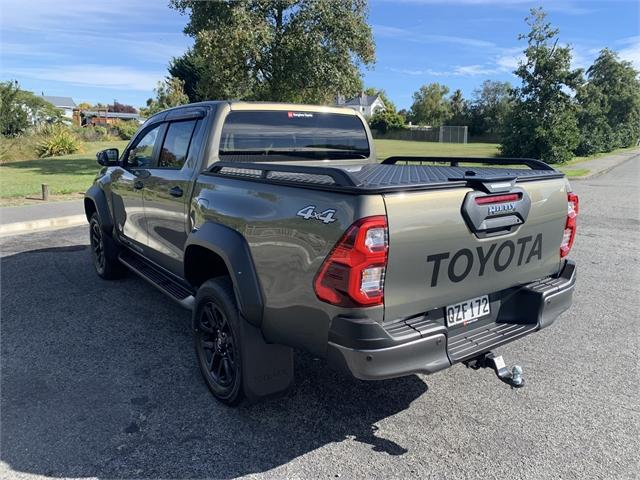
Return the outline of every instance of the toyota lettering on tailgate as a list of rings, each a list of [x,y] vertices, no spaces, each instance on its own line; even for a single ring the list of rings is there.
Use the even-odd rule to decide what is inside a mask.
[[[479,246],[474,249],[464,248],[454,253],[446,252],[427,256],[428,265],[433,264],[431,279],[431,286],[436,287],[441,276],[441,271],[445,271],[450,281],[456,283],[463,281],[469,275],[477,261],[479,267],[478,274],[481,278],[490,267],[497,272],[505,271],[514,261],[518,266],[530,263],[533,259],[542,260],[542,233],[535,236],[525,236],[515,241],[507,240],[503,242],[498,242],[485,246]]]

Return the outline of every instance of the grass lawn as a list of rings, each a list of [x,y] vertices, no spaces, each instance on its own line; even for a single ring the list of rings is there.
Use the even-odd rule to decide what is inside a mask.
[[[49,185],[52,200],[60,200],[78,197],[89,187],[100,168],[95,159],[96,151],[112,147],[122,150],[126,145],[126,141],[85,143],[83,153],[51,158],[12,162],[0,165],[0,205],[28,203],[30,198],[39,199],[41,194],[41,184],[45,183]],[[498,155],[498,144],[477,143],[463,144],[448,144],[428,142],[377,139],[375,145],[378,159],[382,160],[390,156],[414,156],[493,157]],[[587,168],[571,168],[582,161],[602,156],[625,152],[634,149],[621,149],[613,152],[586,157],[577,157],[560,168],[570,177],[584,176],[590,172]]]
[[[575,157],[570,161],[562,166],[568,166],[585,161],[613,155],[628,152],[636,151],[640,151],[640,147],[635,147],[631,147],[616,149],[610,152],[606,152],[598,153],[588,156],[579,156]]]
[[[459,144],[397,140],[375,139],[375,144],[377,159],[382,160],[391,156],[444,156],[461,157],[465,156],[470,157],[493,157],[498,155],[498,144],[479,143]]]
[[[565,173],[568,178],[572,178],[581,177],[589,174],[590,170],[587,168],[580,168],[580,163],[586,161],[617,154],[636,151],[640,152],[639,147],[627,147],[618,149],[608,152],[599,153],[589,156],[579,156],[575,157],[570,161],[556,168]]]
[[[14,162],[0,165],[0,204],[14,203],[17,198],[39,197],[41,193],[41,184],[48,184],[51,194],[55,197],[72,194],[83,193],[91,184],[100,167],[96,162],[96,153],[103,149],[113,147],[122,150],[126,145],[127,141],[114,141],[110,142],[100,142],[84,143],[84,152],[65,156]]]
[[[561,167],[558,169],[563,172],[569,178],[581,177],[586,175],[589,174],[590,170],[586,168],[581,168],[565,169]]]
[[[100,168],[95,159],[96,151],[112,147],[123,149],[127,142],[123,141],[115,142],[100,142],[84,143],[84,152],[65,156],[7,163],[0,166],[0,205],[8,205],[29,202],[29,198],[38,199],[41,195],[41,184],[45,183],[49,185],[52,200],[70,199],[84,192],[89,187]],[[425,142],[394,140],[375,140],[377,155],[380,160],[393,155],[438,156],[495,156],[498,152],[496,144],[445,144]]]

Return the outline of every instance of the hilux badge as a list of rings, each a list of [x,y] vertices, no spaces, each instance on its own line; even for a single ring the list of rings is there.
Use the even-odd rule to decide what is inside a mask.
[[[513,202],[508,202],[510,203],[506,203],[491,205],[488,206],[488,213],[489,215],[493,215],[499,213],[515,210],[515,203]]]

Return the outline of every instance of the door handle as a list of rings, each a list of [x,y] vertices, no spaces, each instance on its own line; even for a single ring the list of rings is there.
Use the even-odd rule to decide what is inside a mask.
[[[175,186],[169,190],[170,195],[174,197],[182,197],[183,193],[183,191],[179,186]]]
[[[136,181],[135,181],[133,185],[134,189],[139,190],[143,188],[144,188],[144,184],[142,181],[138,180]]]

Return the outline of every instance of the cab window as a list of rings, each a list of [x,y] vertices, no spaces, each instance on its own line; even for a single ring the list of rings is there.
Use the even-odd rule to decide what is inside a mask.
[[[181,169],[186,160],[194,131],[196,126],[197,120],[192,120],[169,123],[160,154],[157,168],[174,169]]]
[[[137,168],[148,168],[152,166],[153,158],[154,146],[157,140],[161,125],[159,125],[145,133],[140,140],[136,141],[133,147],[129,150],[127,158],[127,163],[130,167]]]

